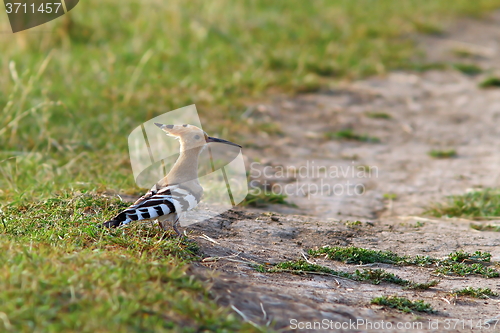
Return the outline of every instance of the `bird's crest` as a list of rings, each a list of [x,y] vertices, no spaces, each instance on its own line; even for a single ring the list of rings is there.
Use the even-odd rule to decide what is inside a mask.
[[[154,124],[164,131],[169,136],[171,136],[181,141],[182,150],[185,150],[204,146],[207,142],[208,135],[202,130],[196,126],[188,124],[178,125],[168,125],[157,123]]]
[[[156,127],[157,126],[165,132],[170,136],[178,138],[181,138],[189,134],[196,133],[204,135],[206,135],[206,133],[196,126],[188,124],[178,125],[166,125],[158,123],[155,123]]]

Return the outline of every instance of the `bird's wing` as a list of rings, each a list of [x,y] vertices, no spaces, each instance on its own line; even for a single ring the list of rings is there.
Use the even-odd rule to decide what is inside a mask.
[[[178,184],[163,186],[161,187],[156,184],[144,195],[140,198],[132,205],[126,209],[109,221],[104,224],[107,227],[115,227],[123,224],[127,224],[132,221],[151,219],[170,214],[179,214],[182,212],[193,209],[200,202],[200,197],[196,194],[190,192],[188,188],[183,188]]]
[[[128,208],[136,208],[141,207],[146,204],[151,200],[166,198],[171,196],[171,191],[178,187],[178,185],[168,185],[160,187],[158,184],[155,184],[148,192],[141,197],[132,205]],[[153,202],[155,201],[150,201]]]

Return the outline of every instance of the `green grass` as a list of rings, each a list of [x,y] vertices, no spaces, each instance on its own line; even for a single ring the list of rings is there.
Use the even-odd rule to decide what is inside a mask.
[[[460,276],[477,275],[487,278],[495,278],[500,277],[500,273],[493,268],[485,266],[483,263],[489,263],[491,260],[491,254],[486,252],[477,251],[472,254],[462,251],[455,251],[457,252],[450,253],[446,259],[436,261],[435,264],[437,267],[435,271],[436,273],[446,275],[456,275]]]
[[[367,281],[373,284],[379,284],[382,282],[386,282],[395,284],[404,285],[409,284],[409,281],[403,279],[399,277],[392,273],[390,273],[382,269],[365,269],[362,271],[356,270],[354,274],[353,274],[356,278],[356,280],[363,281]]]
[[[448,255],[448,259],[451,261],[456,262],[462,262],[466,260],[471,260],[483,262],[490,262],[491,260],[491,254],[486,252],[476,251],[475,253],[471,254],[467,252],[461,250],[459,251],[453,252]]]
[[[403,279],[396,275],[388,272],[382,269],[369,269],[357,270],[353,273],[335,270],[327,267],[315,264],[312,264],[302,259],[299,260],[282,262],[270,267],[262,265],[256,266],[255,268],[258,272],[265,273],[280,273],[285,272],[300,275],[310,273],[323,273],[345,278],[351,279],[356,281],[365,282],[377,285],[383,282],[395,284],[403,286],[407,289],[414,289],[425,290],[437,285],[440,282],[435,280],[425,283],[415,283],[415,282]]]
[[[449,158],[456,157],[457,155],[456,151],[453,149],[449,149],[451,150],[430,150],[432,151],[428,152],[428,155],[434,158]]]
[[[382,306],[396,309],[406,313],[417,312],[434,313],[435,311],[430,304],[426,303],[422,300],[412,301],[405,297],[391,296],[382,296],[380,297],[376,297],[371,300],[371,304],[381,305]]]
[[[257,122],[253,125],[257,130],[271,135],[276,135],[283,136],[284,134],[283,130],[282,130],[280,125],[274,122]]]
[[[494,292],[489,288],[480,288],[466,287],[462,289],[453,290],[450,294],[453,296],[468,296],[468,297],[484,299],[489,298],[489,296],[493,296],[494,297],[499,296],[499,294],[495,292]]]
[[[83,193],[76,195],[70,192],[61,193],[56,197],[29,204],[13,204],[2,207],[0,230],[4,238],[26,244],[32,242],[49,244],[55,247],[61,247],[66,251],[95,250],[101,250],[106,249],[124,251],[137,256],[143,256],[152,260],[169,256],[189,261],[197,259],[197,248],[196,243],[175,239],[170,239],[171,234],[165,234],[157,225],[136,223],[132,224],[125,229],[109,229],[99,228],[101,224],[129,205],[117,199],[113,199],[94,194]],[[164,236],[170,236],[164,243],[159,240]]]
[[[369,118],[378,119],[384,119],[389,120],[387,119],[392,119],[392,116],[389,114],[385,112],[366,112],[365,115],[366,116]]]
[[[0,199],[11,201],[47,198],[58,189],[108,190],[139,193],[131,175],[127,152],[127,135],[138,125],[169,110],[196,103],[207,131],[237,142],[254,130],[240,117],[249,101],[264,98],[276,92],[290,93],[330,86],[336,79],[350,79],[386,72],[391,69],[411,68],[415,62],[415,44],[403,37],[415,32],[434,33],[444,20],[462,15],[477,16],[500,6],[500,0],[482,0],[472,3],[468,0],[404,1],[380,0],[375,7],[369,0],[358,2],[321,0],[312,2],[223,1],[209,2],[199,0],[187,3],[177,0],[144,4],[130,0],[82,1],[69,15],[24,32],[10,34],[6,15],[0,23],[0,55],[0,161]]]
[[[316,257],[323,256],[331,260],[340,261],[351,264],[385,263],[396,264],[405,259],[390,251],[383,251],[373,250],[355,247],[323,247],[317,250],[312,249],[308,251],[309,255]]]
[[[500,87],[500,78],[494,77],[489,77],[480,82],[479,85],[480,88],[491,88]]]
[[[391,251],[383,251],[367,249],[355,247],[329,247],[327,246],[316,250],[310,249],[308,252],[310,256],[317,257],[324,256],[325,258],[350,264],[358,264],[381,263],[407,266],[408,265],[432,267],[436,273],[446,275],[457,275],[461,276],[474,275],[479,275],[485,278],[493,278],[500,277],[500,273],[494,269],[485,265],[491,261],[491,254],[486,252],[477,251],[471,254],[463,251],[458,251],[450,253],[447,258],[441,259],[432,258],[427,256],[401,256]]]
[[[424,283],[416,283],[414,282],[406,286],[404,289],[421,290],[426,290],[439,284],[439,280],[431,280],[431,281]]]
[[[362,222],[357,220],[355,221],[347,221],[343,224],[346,226],[352,228],[360,227],[362,224]]]
[[[241,1],[186,1],[143,2],[128,0],[80,1],[70,14],[28,31],[11,34],[6,15],[0,21],[0,152],[0,195],[3,273],[20,279],[2,280],[2,311],[10,319],[0,321],[0,325],[12,325],[12,331],[99,331],[155,331],[182,326],[191,331],[245,331],[241,323],[210,300],[204,287],[188,276],[185,270],[187,263],[198,258],[193,244],[163,236],[156,227],[138,226],[118,230],[104,231],[95,227],[124,207],[118,201],[81,193],[114,192],[136,195],[144,191],[135,185],[128,156],[127,137],[132,130],[150,118],[189,104],[197,104],[205,131],[238,143],[256,131],[241,115],[248,105],[278,93],[291,94],[334,86],[338,79],[349,80],[402,68],[429,68],[416,55],[415,45],[405,37],[415,32],[436,33],[444,19],[465,15],[477,16],[500,6],[500,0],[378,1],[376,7],[370,0],[297,2]],[[280,134],[280,128],[256,124],[257,130]],[[28,286],[35,286],[39,292],[30,294]],[[25,260],[18,258],[26,248]]]
[[[273,192],[263,191],[259,191],[255,193],[249,191],[249,193],[241,204],[243,206],[260,207],[264,207],[271,204],[279,204],[291,206],[296,207],[295,205],[286,201],[287,196],[283,194],[278,194]]]
[[[449,65],[445,63],[437,62],[430,62],[432,63],[424,62],[415,62],[410,65],[408,69],[414,71],[419,72],[423,72],[431,70],[445,70],[449,68]]]
[[[487,231],[500,232],[500,227],[499,225],[495,225],[487,224],[488,225],[481,224],[477,224],[471,223],[470,226],[472,229],[480,231]]]
[[[443,28],[436,24],[426,22],[414,21],[413,23],[417,32],[421,33],[421,34],[438,36],[442,35],[444,33]]]
[[[473,64],[461,63],[456,63],[452,65],[455,69],[463,73],[464,74],[474,76],[472,75],[477,75],[483,72],[482,68],[478,66]]]
[[[425,223],[421,221],[417,221],[414,226],[413,224],[414,229],[415,228],[419,228],[424,226],[425,224]]]
[[[0,329],[4,332],[31,332],[35,331],[52,332],[72,331],[77,332],[107,332],[130,331],[160,332],[182,327],[184,331],[201,332],[212,332],[257,331],[248,325],[241,324],[239,318],[216,305],[201,282],[190,277],[186,270],[186,266],[177,266],[175,261],[161,260],[150,261],[140,257],[110,252],[106,249],[73,253],[58,249],[46,244],[31,244],[21,245],[11,241],[4,240],[0,246],[0,263],[2,267],[0,274],[0,296],[2,300],[2,311],[8,319],[0,322]]]
[[[384,193],[383,196],[384,199],[391,200],[396,200],[398,196],[396,195],[398,194],[392,193]]]
[[[104,229],[97,226],[126,205],[118,200],[90,194],[63,193],[56,197],[32,204],[3,206],[0,228],[0,266],[0,297],[2,301],[2,311],[9,319],[0,321],[0,331],[25,332],[41,331],[46,332],[78,331],[101,332],[134,331],[157,332],[182,327],[184,331],[229,332],[241,330],[251,332],[258,331],[248,324],[242,324],[240,317],[215,303],[203,283],[187,272],[189,262],[200,259],[197,243],[173,237],[173,233],[164,233],[158,226],[135,224],[123,229]]]
[[[331,274],[343,277],[351,277],[351,273],[337,271],[324,266],[309,263],[303,259],[295,261],[288,261],[279,263],[271,267],[267,267],[262,265],[256,266],[256,270],[260,272],[289,272],[295,274],[304,274],[308,272],[317,272]]]
[[[438,268],[435,271],[436,273],[446,275],[455,275],[462,276],[475,275],[479,275],[486,278],[496,278],[500,276],[500,274],[494,269],[483,265],[478,263],[475,263],[470,265],[463,263],[450,263]]]
[[[381,140],[375,137],[372,137],[366,134],[359,134],[355,133],[352,129],[344,129],[346,130],[342,130],[334,132],[326,132],[324,135],[326,139],[333,139],[350,140],[364,142],[366,142],[377,143]]]
[[[405,287],[402,289],[421,290],[427,290],[439,284],[439,280],[432,280],[428,282],[424,283],[417,283],[409,280],[403,279],[396,275],[388,272],[382,269],[363,269],[362,271],[358,270],[351,274],[350,278],[354,280],[362,282],[367,282],[376,285],[380,284],[382,282],[395,284]]]
[[[451,49],[451,54],[452,54],[457,57],[462,58],[472,58],[477,57],[477,53],[474,52],[469,49],[463,48],[456,48],[452,50]]]
[[[462,217],[474,219],[480,218],[492,218],[500,216],[500,191],[496,189],[486,189],[482,190],[477,190],[468,192],[462,195],[457,195],[449,196],[445,202],[432,205],[425,213],[438,217],[446,216],[451,217]]]

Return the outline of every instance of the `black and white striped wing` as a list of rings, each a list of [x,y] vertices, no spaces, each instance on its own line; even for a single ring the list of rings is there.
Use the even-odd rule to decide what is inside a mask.
[[[198,203],[200,198],[188,190],[177,185],[171,185],[159,188],[155,185],[150,191],[140,198],[132,205],[109,221],[103,224],[107,227],[115,227],[127,224],[132,221],[153,219],[172,214],[178,214],[194,208]]]
[[[174,205],[176,210],[179,214],[193,209],[197,206],[201,198],[201,194],[190,191],[189,189],[179,186],[171,190],[172,201]]]

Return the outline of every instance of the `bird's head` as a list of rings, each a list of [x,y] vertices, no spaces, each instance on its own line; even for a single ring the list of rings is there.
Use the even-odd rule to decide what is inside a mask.
[[[241,148],[241,146],[229,141],[208,136],[206,132],[197,127],[193,125],[186,124],[182,125],[166,125],[158,123],[154,124],[167,133],[167,135],[174,137],[180,141],[182,150],[187,150],[195,148],[201,148],[207,144],[213,142],[226,144],[234,146]]]

